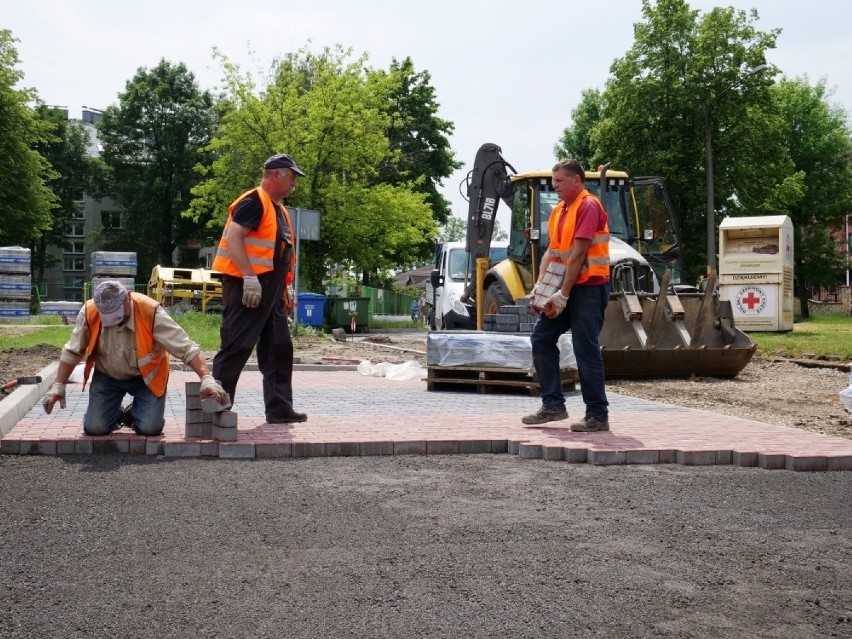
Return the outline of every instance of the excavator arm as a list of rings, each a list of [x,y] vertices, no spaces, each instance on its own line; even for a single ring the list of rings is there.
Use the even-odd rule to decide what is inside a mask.
[[[468,272],[474,269],[474,280],[466,287],[465,296],[468,300],[473,291],[476,305],[477,330],[483,330],[484,302],[484,278],[489,266],[489,256],[498,206],[501,198],[511,209],[513,189],[508,175],[507,168],[516,173],[513,167],[503,158],[501,149],[497,144],[487,143],[481,146],[476,155],[473,168],[468,176],[468,198],[469,206],[466,242],[469,264]]]

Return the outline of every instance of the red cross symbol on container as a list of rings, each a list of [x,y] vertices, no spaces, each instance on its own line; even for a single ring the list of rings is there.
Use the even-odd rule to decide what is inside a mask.
[[[742,298],[742,303],[748,306],[749,310],[753,310],[757,305],[761,303],[761,299],[759,296],[755,295],[754,291],[749,291],[747,296]]]

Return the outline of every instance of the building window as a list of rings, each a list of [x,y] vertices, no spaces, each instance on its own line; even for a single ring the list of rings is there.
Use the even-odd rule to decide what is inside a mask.
[[[65,242],[64,251],[65,254],[85,254],[85,243],[82,241],[70,240]]]
[[[74,219],[83,220],[85,219],[85,207],[83,201],[76,201],[77,206],[76,210],[72,213],[71,217]]]
[[[85,256],[65,256],[63,259],[63,266],[65,271],[85,271]]]
[[[101,212],[102,227],[106,229],[119,229],[123,228],[121,211],[115,211],[105,210]]]
[[[73,237],[84,237],[85,235],[84,223],[80,222],[72,222],[67,224],[66,229],[66,236]]]

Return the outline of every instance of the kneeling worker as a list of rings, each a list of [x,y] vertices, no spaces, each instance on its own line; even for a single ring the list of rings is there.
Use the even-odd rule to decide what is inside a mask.
[[[143,294],[128,291],[118,280],[106,280],[98,285],[91,300],[85,303],[78,316],[71,337],[62,350],[55,382],[43,398],[44,411],[50,414],[56,401],[65,409],[66,384],[75,367],[85,358],[84,389],[93,365],[95,369],[91,383],[88,408],[84,418],[84,433],[91,435],[108,435],[125,421],[121,405],[124,394],[133,396],[131,416],[134,429],[139,435],[160,435],[164,427],[165,395],[169,374],[169,353],[181,360],[195,371],[201,379],[201,397],[215,397],[220,404],[228,404],[229,398],[222,387],[211,375],[201,349],[155,300]]]

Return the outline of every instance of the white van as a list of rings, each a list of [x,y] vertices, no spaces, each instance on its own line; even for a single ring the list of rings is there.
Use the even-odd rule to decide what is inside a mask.
[[[431,305],[429,313],[429,325],[432,330],[466,329],[471,330],[476,329],[475,317],[471,316],[468,306],[462,303],[461,298],[466,286],[471,287],[473,282],[475,264],[468,264],[468,255],[465,241],[441,243],[436,249],[435,268],[431,273],[430,282],[426,289],[427,299]],[[508,242],[492,242],[488,253],[492,264],[505,260],[507,256]]]

